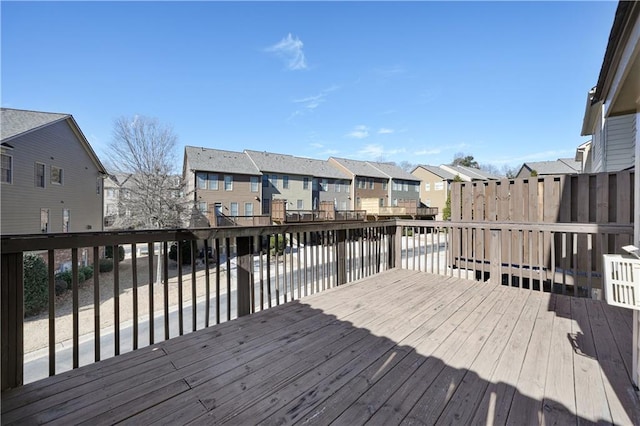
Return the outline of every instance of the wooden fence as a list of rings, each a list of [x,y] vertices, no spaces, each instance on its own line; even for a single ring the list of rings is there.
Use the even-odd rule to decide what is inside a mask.
[[[592,234],[599,225],[633,225],[633,208],[634,176],[632,170],[611,173],[547,176],[492,181],[453,183],[451,193],[451,222],[486,223],[482,231],[466,232],[459,231],[452,235],[452,264],[457,267],[473,262],[488,263],[491,257],[490,244],[484,244],[492,239],[490,228],[492,224],[517,228],[518,224],[539,225],[541,230],[546,228],[544,224],[585,224],[585,229],[575,228],[572,235],[549,232],[500,232],[502,252],[501,262],[503,266],[527,270],[542,267],[545,274],[561,274],[568,284],[589,287],[595,282],[595,288],[601,287],[602,264],[601,255],[605,253],[620,253],[620,247],[631,243],[633,233],[624,232]],[[551,281],[558,281],[559,277],[551,277]],[[531,264],[527,259],[537,259]]]

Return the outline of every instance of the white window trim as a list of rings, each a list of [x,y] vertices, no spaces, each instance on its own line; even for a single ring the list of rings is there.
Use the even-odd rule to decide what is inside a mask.
[[[34,176],[35,182],[35,187],[45,189],[47,185],[46,184],[46,164],[44,163],[39,162],[35,162]],[[43,176],[42,181],[43,185],[41,186],[38,185],[37,177],[37,168],[39,165],[43,166]]]
[[[233,176],[231,175],[225,175],[224,178],[224,190],[227,191],[233,191]],[[227,186],[227,178],[229,178],[230,187],[228,189]]]
[[[13,156],[7,153],[4,152],[1,154],[7,156],[10,160],[10,173],[9,180],[8,182],[2,181],[0,182],[3,184],[9,184],[9,185],[13,184],[14,179],[14,173]]]
[[[50,183],[53,185],[63,186],[64,184],[64,170],[62,167],[54,166],[50,166]],[[60,182],[54,181],[53,180],[53,170],[58,168],[59,172]]]

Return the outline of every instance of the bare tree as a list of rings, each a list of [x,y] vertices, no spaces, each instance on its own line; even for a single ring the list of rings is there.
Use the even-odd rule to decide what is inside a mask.
[[[179,162],[176,154],[177,138],[171,127],[160,123],[157,119],[137,115],[133,117],[121,117],[114,122],[113,139],[109,145],[110,153],[109,165],[116,173],[129,175],[127,184],[123,186],[119,197],[121,214],[116,221],[115,227],[131,229],[168,228],[183,226],[185,217],[190,211],[190,204],[185,194],[185,185],[182,179],[177,173],[176,166]]]
[[[410,161],[402,160],[398,165],[400,168],[409,173],[417,166],[415,164],[408,162]]]

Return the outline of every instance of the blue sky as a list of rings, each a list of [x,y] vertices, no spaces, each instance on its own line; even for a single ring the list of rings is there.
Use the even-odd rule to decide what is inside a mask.
[[[617,2],[221,2],[1,2],[1,102],[4,107],[72,113],[99,156],[106,161],[114,118],[139,114],[151,116],[171,125],[179,138],[179,168],[182,160],[182,146],[189,145],[232,150],[254,149],[322,159],[332,156],[360,159],[433,164],[449,163],[457,151],[472,154],[481,163],[518,166],[524,161],[552,160],[575,155],[575,147],[586,140],[580,133],[587,91],[596,84]]]

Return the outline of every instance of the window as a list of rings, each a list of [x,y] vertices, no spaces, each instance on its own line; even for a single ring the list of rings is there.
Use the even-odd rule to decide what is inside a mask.
[[[397,191],[398,189],[398,182],[394,180],[392,184],[392,189],[393,191]]]
[[[267,175],[263,175],[262,178],[262,187],[264,188],[268,188],[269,184],[269,176]]]
[[[369,178],[369,189],[374,189],[374,180],[371,178]]]
[[[208,176],[208,189],[211,190],[218,190],[218,175],[209,173]]]
[[[61,185],[63,184],[63,169],[59,167],[53,166],[51,166],[51,182],[52,184]]]
[[[232,191],[233,189],[233,176],[227,175],[225,175],[224,178],[224,190],[227,191]]]
[[[340,180],[336,180],[335,183],[335,192],[341,192],[341,182]]]
[[[379,207],[384,207],[384,198],[380,198],[379,201]]]
[[[251,192],[257,192],[259,191],[258,184],[258,177],[256,176],[251,176],[250,179],[250,184]]]
[[[96,179],[96,194],[100,196],[102,184],[102,179],[103,178],[99,177],[97,178]]]
[[[282,179],[283,181],[283,187],[284,189],[288,189],[289,187],[289,177],[285,175]]]
[[[304,177],[303,180],[303,188],[304,190],[308,190],[309,188],[309,179],[308,177]]]
[[[70,230],[70,213],[69,209],[63,209],[63,215],[62,232],[69,232]]]
[[[230,205],[230,215],[233,217],[237,217],[238,215],[238,203],[236,202],[232,202]]]
[[[304,208],[304,201],[300,199],[298,199],[297,202],[297,209],[299,210],[303,210]]]
[[[262,214],[270,214],[270,199],[264,198],[262,200]]]
[[[392,202],[393,207],[394,206],[398,206],[398,199],[396,198],[394,198]]]
[[[364,189],[366,185],[366,182],[364,178],[357,178],[357,185],[358,189]]]
[[[208,209],[207,202],[198,202],[198,211],[203,214],[206,214]]]
[[[217,217],[222,215],[222,203],[214,203],[214,213],[216,217]]]
[[[350,192],[350,183],[348,182],[344,184],[344,192]]]
[[[207,174],[205,173],[197,173],[196,176],[197,184],[197,188],[200,189],[206,189],[207,185],[207,181],[206,183],[207,178]]]
[[[322,179],[321,184],[320,182],[321,190],[324,191],[328,191],[328,179]]]
[[[43,233],[45,233],[49,232],[49,209],[41,209],[41,225],[40,225],[42,234]]]
[[[409,182],[407,181],[403,181],[403,186],[402,190],[406,192],[409,191]]]
[[[383,181],[382,184],[382,188],[383,190],[387,190],[388,184],[388,182],[387,181]]]
[[[253,204],[251,203],[245,203],[244,208],[244,212],[245,216],[253,216]]]
[[[414,191],[415,192],[419,192],[419,183],[413,183]]]
[[[436,182],[434,185],[434,190],[439,191],[444,190],[444,182]]]
[[[429,182],[425,183],[425,191],[428,191],[432,190],[430,188],[431,186]]]
[[[5,154],[1,154],[1,172],[2,174],[0,182],[5,183],[12,184],[12,171],[13,173],[12,164],[12,156]]]
[[[272,175],[271,178],[272,187],[277,188],[277,185],[278,179],[277,175]]]
[[[356,199],[356,206],[358,206],[358,208],[361,204],[361,199],[362,198],[358,197]]]
[[[35,186],[41,188],[45,188],[45,164],[39,163],[35,163]]]

